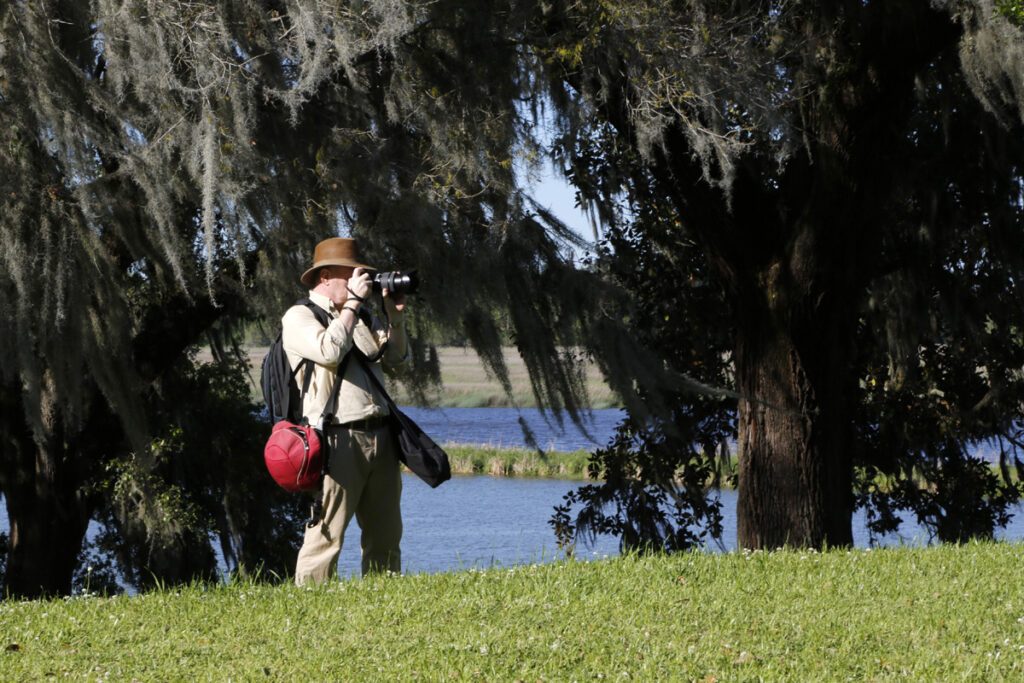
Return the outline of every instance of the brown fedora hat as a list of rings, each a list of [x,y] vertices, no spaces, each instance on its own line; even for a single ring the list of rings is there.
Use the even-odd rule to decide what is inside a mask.
[[[303,273],[300,279],[302,283],[310,287],[314,286],[313,278],[317,270],[325,266],[337,265],[376,270],[364,263],[360,254],[355,240],[348,238],[329,238],[320,242],[315,248],[313,266]]]

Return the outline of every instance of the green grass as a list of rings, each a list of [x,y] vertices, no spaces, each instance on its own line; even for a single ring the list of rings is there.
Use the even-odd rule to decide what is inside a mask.
[[[982,544],[917,549],[710,554],[563,563],[507,569],[341,581],[316,589],[247,584],[207,589],[199,587],[114,598],[94,597],[0,604],[0,678],[6,680],[84,679],[157,681],[300,680],[555,680],[616,679],[724,681],[741,680],[1019,680],[1024,673],[1024,589],[1020,544]]]
[[[495,476],[558,478],[576,479],[586,479],[589,453],[583,450],[571,452],[545,452],[542,457],[538,452],[526,449],[508,449],[446,444],[444,447],[448,455],[453,474],[469,475],[474,474],[485,474]]]

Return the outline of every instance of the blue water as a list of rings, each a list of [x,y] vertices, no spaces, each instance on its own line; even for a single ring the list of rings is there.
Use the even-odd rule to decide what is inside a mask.
[[[486,476],[457,476],[433,490],[410,473],[403,476],[403,540],[402,544],[403,570],[408,573],[433,572],[548,562],[561,557],[548,521],[555,507],[567,492],[578,487],[580,483],[566,480],[501,478]],[[354,521],[348,531],[339,561],[339,571],[342,576],[358,575],[360,566],[359,527]],[[603,557],[618,553],[617,540],[604,538],[580,555],[587,557]]]
[[[560,504],[565,493],[583,484],[577,482],[545,479],[496,478],[484,475],[455,477],[434,490],[410,474],[404,477],[403,502],[404,533],[402,546],[404,570],[408,572],[437,572],[470,567],[509,566],[516,564],[549,561],[560,556],[548,521],[556,504]],[[722,507],[723,531],[721,542],[711,541],[706,549],[717,552],[735,550],[737,529],[737,493],[733,489],[717,492]],[[897,532],[875,540],[875,546],[927,545],[930,541],[925,530],[914,522],[904,522]],[[348,532],[339,563],[342,576],[359,574],[359,529],[354,522]],[[598,536],[593,545],[577,544],[576,557],[583,559],[601,558],[618,554],[617,539]],[[852,518],[855,547],[865,548],[871,545],[865,511],[859,509]],[[1024,540],[1024,515],[1018,514],[996,536],[1002,540]]]
[[[439,443],[469,444],[508,448],[530,448],[527,436],[528,429],[537,447],[547,451],[571,452],[577,450],[591,451],[608,443],[625,412],[619,409],[607,409],[584,411],[581,427],[576,425],[564,414],[560,425],[556,415],[533,409],[521,411],[513,408],[434,408],[402,407],[405,412]]]
[[[458,476],[434,490],[412,475],[404,475],[403,506],[403,569],[409,573],[434,572],[551,561],[561,556],[548,521],[565,494],[583,483],[565,480],[498,478],[486,476]],[[407,412],[440,443],[468,443],[507,447],[528,447],[528,441],[518,420],[522,416],[539,447],[557,451],[592,450],[609,439],[623,414],[617,410],[590,411],[583,431],[567,421],[563,426],[535,411],[491,408],[473,409],[433,409],[411,408]],[[722,490],[723,534],[721,544],[711,544],[709,550],[726,551],[736,548],[736,492]],[[339,562],[339,572],[345,577],[359,572],[359,528],[354,521],[347,534]],[[930,540],[917,524],[905,523],[898,533],[878,540],[882,546],[902,543],[923,544]],[[585,559],[615,555],[618,551],[617,540],[600,536],[593,546],[578,545],[576,556]],[[997,537],[1007,540],[1024,540],[1024,515],[1018,513]],[[860,510],[853,519],[855,545],[862,548],[869,545],[865,515]],[[0,531],[9,531],[5,505],[0,504]]]

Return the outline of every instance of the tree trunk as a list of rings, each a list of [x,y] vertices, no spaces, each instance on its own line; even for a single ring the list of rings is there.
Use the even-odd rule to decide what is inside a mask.
[[[0,492],[4,494],[10,525],[6,570],[3,583],[4,595],[32,598],[71,594],[74,573],[93,509],[87,487],[98,452],[103,452],[122,437],[118,426],[104,403],[90,413],[83,429],[93,440],[83,439],[81,435],[69,436],[61,428],[44,444],[37,443],[23,418],[23,409],[18,388],[15,384],[0,385]]]
[[[90,518],[89,508],[76,479],[47,465],[54,459],[29,440],[21,441],[15,448],[9,441],[5,443],[4,465],[0,480],[6,501],[10,530],[6,571],[4,582],[5,595],[32,598],[70,594],[74,572]],[[9,467],[12,461],[21,462],[21,467]]]
[[[838,306],[825,295],[801,296],[795,306],[789,301],[794,288],[781,282],[781,268],[777,263],[761,280],[764,288],[751,292],[740,311],[735,358],[738,391],[748,398],[738,402],[738,545],[743,548],[820,547],[852,544],[851,438],[846,389],[852,357],[850,307]],[[802,306],[805,301],[815,301],[818,305]]]
[[[54,496],[23,495],[18,492],[7,492],[6,496],[8,513],[11,527],[5,581],[5,595],[32,598],[70,594],[73,576],[88,524],[89,518],[82,505],[67,505],[73,498],[61,500]]]

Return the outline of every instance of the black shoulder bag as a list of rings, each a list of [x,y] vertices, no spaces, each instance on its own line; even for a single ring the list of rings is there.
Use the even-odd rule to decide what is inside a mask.
[[[357,360],[363,363],[364,368],[386,401],[390,412],[391,428],[398,442],[400,459],[412,472],[433,488],[451,478],[450,464],[446,452],[439,446],[410,418],[399,409],[371,368],[365,362],[361,353],[354,353]]]

